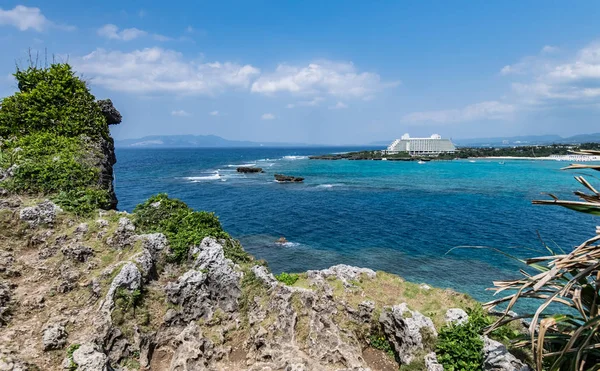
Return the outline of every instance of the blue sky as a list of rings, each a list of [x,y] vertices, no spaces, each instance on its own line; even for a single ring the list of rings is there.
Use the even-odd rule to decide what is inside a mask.
[[[124,123],[111,131],[118,140],[156,134],[216,134],[229,139],[337,144],[365,143],[395,138],[407,132],[416,137],[436,133],[455,138],[541,134],[568,135],[599,132],[600,94],[600,2],[508,1],[444,1],[424,2],[375,1],[170,1],[0,1],[0,96],[6,96],[16,89],[11,76],[16,62],[26,66],[28,48],[54,54],[59,61],[69,61],[89,82],[97,98],[111,98],[124,117]]]

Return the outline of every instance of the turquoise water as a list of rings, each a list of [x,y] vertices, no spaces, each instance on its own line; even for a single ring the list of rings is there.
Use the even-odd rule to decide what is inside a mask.
[[[493,280],[513,277],[519,266],[509,259],[488,250],[460,249],[447,253],[451,248],[463,245],[482,245],[501,248],[512,254],[529,257],[543,252],[537,233],[549,244],[569,249],[592,235],[597,222],[593,217],[554,207],[531,205],[531,200],[547,197],[541,193],[551,192],[568,198],[580,186],[573,178],[575,173],[558,170],[566,163],[537,161],[505,161],[504,165],[492,160],[430,162],[426,163],[378,161],[310,161],[304,156],[356,149],[350,148],[256,149],[117,149],[116,186],[120,208],[129,211],[152,194],[163,192],[183,200],[193,208],[216,212],[228,232],[240,240],[248,251],[259,258],[265,258],[274,272],[319,269],[341,263],[367,267],[396,273],[409,280],[464,291],[481,300],[490,299],[490,293],[485,290]],[[274,172],[306,177],[304,184],[280,184],[273,181]],[[235,172],[236,167],[243,164],[261,166],[267,173],[243,175]],[[291,242],[284,246],[274,243],[281,235]]]

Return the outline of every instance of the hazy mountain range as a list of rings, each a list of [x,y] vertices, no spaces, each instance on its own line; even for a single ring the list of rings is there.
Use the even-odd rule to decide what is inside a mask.
[[[221,137],[213,135],[156,135],[133,139],[115,140],[115,146],[119,148],[184,148],[188,147],[209,148],[259,147],[293,147],[324,146],[326,145],[314,145],[303,143],[269,142],[238,141],[225,139]],[[460,146],[496,146],[542,145],[555,143],[566,144],[573,144],[589,142],[600,142],[600,133],[583,134],[567,137],[562,137],[558,135],[540,135],[486,138],[458,139],[453,139],[454,143]],[[380,141],[369,143],[363,145],[368,145],[381,147],[389,145],[393,139],[385,141]]]

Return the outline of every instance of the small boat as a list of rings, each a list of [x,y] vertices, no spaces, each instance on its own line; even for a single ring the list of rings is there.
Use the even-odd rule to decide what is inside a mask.
[[[419,159],[418,164],[424,164],[427,162],[420,160]]]
[[[469,160],[470,163],[474,163],[477,161],[473,160]]]
[[[383,159],[382,157],[382,161],[387,161],[388,159],[384,157]]]
[[[502,161],[498,163],[501,165],[504,165],[505,163],[506,162]]]

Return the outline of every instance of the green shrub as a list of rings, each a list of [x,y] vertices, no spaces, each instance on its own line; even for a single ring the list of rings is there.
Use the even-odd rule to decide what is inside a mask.
[[[283,272],[280,274],[275,276],[276,279],[281,282],[285,284],[290,286],[294,284],[299,279],[299,275],[294,273],[289,273]]]
[[[55,193],[64,190],[94,185],[98,182],[99,168],[88,160],[90,154],[85,152],[84,143],[78,138],[71,138],[43,132],[24,136],[17,139],[5,141],[5,151],[19,154],[6,159],[0,166],[7,167],[11,165],[7,160],[9,160],[18,166],[13,175],[5,184],[6,187],[13,191],[18,192],[45,194]]]
[[[145,202],[135,207],[134,214],[134,223],[143,233],[164,233],[168,239],[173,253],[171,261],[182,262],[187,258],[190,247],[199,244],[206,237],[212,237],[218,239],[230,240],[231,238],[222,228],[218,218],[212,213],[201,211],[195,211],[178,199],[171,199],[165,194],[159,194],[150,198]],[[224,249],[225,255],[237,263],[251,260],[250,256],[242,250],[240,246],[232,243],[228,248]]]
[[[71,371],[76,371],[78,367],[76,363],[74,362],[73,358],[73,354],[80,346],[80,344],[74,343],[76,344],[72,344],[67,348],[66,353],[67,358],[69,361],[68,370]]]
[[[55,195],[57,202],[66,209],[81,215],[87,214],[98,208],[110,208],[110,201],[108,191],[97,189],[100,175],[99,160],[103,156],[93,143],[102,138],[110,141],[108,125],[99,107],[84,81],[77,77],[68,64],[53,64],[45,69],[34,66],[25,69],[18,69],[14,75],[20,90],[13,95],[5,98],[0,102],[0,168],[8,168],[15,164],[13,176],[2,182],[1,186],[14,192],[38,195]]]
[[[79,188],[73,190],[60,192],[53,200],[65,210],[73,213],[79,216],[89,216],[99,208],[104,209],[108,209],[110,206],[110,197],[109,192],[103,189],[91,188]]]
[[[391,357],[393,358],[395,357],[395,353],[392,346],[384,335],[380,333],[381,334],[374,334],[370,335],[369,340],[369,345],[375,349],[381,350],[383,351]]]
[[[12,96],[4,98],[0,104],[0,137],[19,136],[41,132],[47,132],[69,137],[74,137],[84,134],[90,137],[109,137],[108,125],[94,97],[90,92],[85,82],[76,76],[69,64],[53,64],[47,68],[32,66],[26,69],[18,69],[14,75],[17,81],[19,91]]]
[[[483,368],[483,341],[481,337],[482,330],[490,323],[480,306],[469,311],[469,319],[466,323],[459,325],[450,324],[441,329],[438,335],[436,353],[438,358],[438,362],[443,365],[445,371],[481,371]]]

